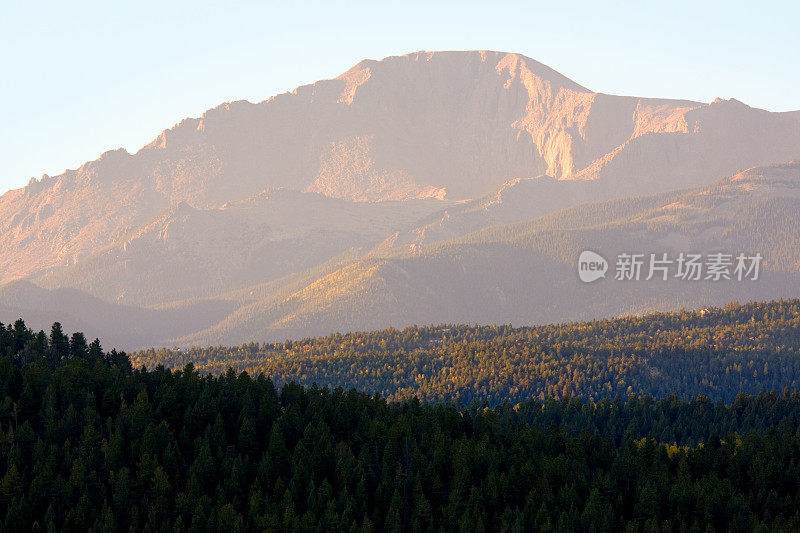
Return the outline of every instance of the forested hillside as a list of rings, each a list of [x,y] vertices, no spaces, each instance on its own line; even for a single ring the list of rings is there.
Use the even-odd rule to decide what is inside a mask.
[[[202,376],[190,365],[179,371],[134,369],[125,353],[104,352],[97,340],[89,345],[80,333],[67,337],[56,323],[49,336],[31,331],[21,321],[0,329],[0,515],[3,531],[265,531],[614,531],[797,530],[800,526],[800,393],[738,395],[729,406],[700,397],[687,403],[673,396],[659,401],[634,396],[625,401],[527,400],[515,406],[507,402],[492,409],[476,404],[460,410],[451,405],[395,402],[357,392],[286,384],[278,389],[268,377],[230,371],[220,376]],[[502,341],[512,346],[534,334],[569,345],[624,336],[644,347],[662,331],[673,331],[675,347],[707,344],[709,340],[732,347],[748,345],[748,320],[769,326],[753,343],[751,358],[765,346],[782,355],[794,350],[789,316],[798,310],[796,302],[730,308],[707,315],[664,316],[525,330],[526,337],[502,328],[457,329],[465,346]],[[432,329],[365,337],[364,346],[382,342],[395,351],[395,343],[427,349]],[[707,338],[679,341],[678,327],[692,322],[689,334]],[[328,342],[341,344],[343,337],[331,337]]]
[[[701,395],[730,402],[740,391],[754,394],[764,390],[800,389],[800,299],[765,303],[732,304],[725,307],[604,320],[532,327],[446,325],[342,334],[273,344],[249,344],[236,347],[213,347],[184,350],[149,350],[132,355],[134,366],[181,368],[191,361],[201,373],[223,373],[229,366],[252,373],[264,372],[279,383],[295,381],[304,385],[354,388],[396,400],[415,396],[424,401],[453,401],[465,405],[476,399],[494,405],[508,401],[516,403],[529,398],[545,399],[572,396],[590,399],[625,397],[633,393],[663,397],[673,393],[685,399]]]

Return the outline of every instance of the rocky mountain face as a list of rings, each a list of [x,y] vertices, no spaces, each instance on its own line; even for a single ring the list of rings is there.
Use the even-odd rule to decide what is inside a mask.
[[[141,334],[115,338],[129,347],[162,343],[261,340],[277,335],[328,331],[324,328],[360,328],[473,318],[485,321],[539,322],[563,296],[555,279],[537,273],[553,290],[534,307],[511,312],[495,290],[451,274],[450,269],[464,269],[475,251],[451,257],[431,250],[458,250],[464,237],[489,227],[530,221],[581,204],[703,186],[748,168],[800,158],[800,112],[770,113],[733,100],[709,103],[616,96],[594,93],[538,62],[518,54],[483,52],[424,52],[360,63],[336,79],[321,81],[258,103],[230,102],[172,127],[133,155],[118,149],[59,176],[42,178],[0,197],[0,284],[0,307],[7,322],[19,314],[50,320],[46,298],[36,291],[79,291],[86,306],[108,306],[126,320],[139,320]],[[552,254],[520,255],[517,270],[499,269],[494,262],[508,252],[505,244],[480,248],[486,280],[503,276],[511,293],[536,265],[565,269]],[[421,302],[442,290],[461,295],[449,305],[480,309],[476,315],[453,314]],[[440,259],[419,268],[420,276],[443,268],[441,284],[426,285],[402,264],[419,264],[430,252]],[[162,319],[163,313],[181,314],[180,327],[169,328]],[[795,271],[786,252],[780,269]],[[322,307],[322,314],[308,311],[308,300]],[[576,224],[585,229],[591,221],[576,215]],[[725,220],[720,236],[739,222]],[[568,309],[552,318],[573,316]],[[769,201],[783,197],[773,190]],[[614,306],[597,310],[615,313]]]

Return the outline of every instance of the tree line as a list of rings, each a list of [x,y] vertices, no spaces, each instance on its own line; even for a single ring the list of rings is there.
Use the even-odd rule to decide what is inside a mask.
[[[0,516],[3,531],[404,531],[739,531],[798,530],[800,522],[800,393],[739,394],[728,404],[701,396],[688,401],[673,395],[659,400],[638,396],[594,401],[569,397],[500,402],[494,407],[477,400],[459,408],[451,403],[424,403],[415,398],[395,402],[356,391],[286,383],[277,387],[269,377],[229,369],[220,375],[202,374],[190,364],[179,370],[136,368],[124,353],[103,350],[98,340],[88,344],[82,334],[66,335],[56,323],[49,334],[30,332],[21,321],[0,329]],[[427,348],[430,338],[412,330],[367,339],[372,342]],[[503,330],[464,328],[465,346],[505,336]],[[580,329],[539,329],[553,338],[582,339]],[[590,325],[596,333],[625,323],[607,322]],[[633,329],[646,337],[641,323]],[[512,348],[517,338],[503,340]]]
[[[181,368],[191,361],[199,371],[220,374],[230,366],[252,374],[268,374],[278,385],[292,381],[308,386],[352,388],[396,400],[416,397],[425,402],[455,402],[464,406],[477,399],[495,406],[507,400],[514,404],[530,398],[546,399],[570,396],[596,400],[634,394],[664,397],[673,393],[686,400],[702,395],[714,400],[732,401],[740,391],[755,394],[765,390],[800,389],[800,300],[787,300],[763,303],[734,304],[718,308],[532,327],[444,325],[341,334],[280,343],[170,349],[152,349],[132,354],[134,366]]]

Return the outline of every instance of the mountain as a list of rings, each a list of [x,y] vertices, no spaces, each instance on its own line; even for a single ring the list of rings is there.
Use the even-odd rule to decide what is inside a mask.
[[[268,298],[248,304],[215,326],[176,341],[182,345],[200,345],[220,342],[233,344],[247,338],[278,340],[306,335],[433,323],[505,323],[525,325],[724,304],[729,302],[800,297],[800,162],[751,169],[706,187],[575,206],[526,222],[484,229],[452,240],[425,245],[415,243],[383,249],[317,279],[279,301]],[[687,281],[683,279],[627,281],[613,280],[615,259],[622,252],[665,253],[674,260],[680,252],[690,253],[700,251],[764,255],[758,280]],[[587,285],[578,281],[577,258],[582,250],[594,250],[610,261],[612,270],[606,279]]]
[[[364,247],[371,248],[392,232],[412,227],[416,220],[441,207],[441,202],[414,200],[404,202],[354,203],[317,194],[285,190],[270,191],[214,209],[194,208],[185,201],[169,207],[143,225],[128,232],[113,243],[75,264],[55,270],[37,278],[37,283],[48,288],[67,286],[89,292],[100,298],[136,305],[153,305],[173,300],[209,296],[275,279],[316,266],[340,254]]]
[[[89,339],[103,338],[110,346],[139,346],[147,339],[167,338],[182,330],[186,334],[196,331],[199,324],[210,326],[223,319],[234,310],[229,302],[212,300],[187,302],[183,305],[158,309],[152,309],[109,303],[74,289],[61,289],[47,290],[26,281],[15,281],[0,287],[0,315],[9,323],[17,317],[24,317],[25,324],[36,330],[50,331],[52,323],[58,320],[67,331],[82,330]]]
[[[281,324],[276,330],[306,334],[307,320],[316,320],[303,301],[328,302],[340,317],[368,315],[370,327],[381,327],[417,314],[419,321],[436,320],[440,307],[415,303],[414,297],[436,294],[436,287],[418,286],[412,271],[401,307],[391,308],[394,288],[356,313],[335,307],[361,294],[374,296],[406,278],[405,265],[392,275],[383,271],[405,249],[410,263],[421,260],[414,255],[436,243],[454,241],[491,226],[524,222],[581,204],[706,185],[747,168],[800,158],[800,112],[771,113],[731,100],[709,103],[606,95],[589,90],[537,61],[517,54],[478,52],[424,52],[359,63],[336,79],[320,81],[258,103],[230,102],[168,129],[134,155],[117,149],[62,175],[42,178],[0,197],[0,284],[24,280],[50,292],[68,289],[109,304],[148,311],[206,308],[235,310],[211,330],[259,336],[262,325]],[[456,294],[464,282],[474,285],[460,295],[463,308],[485,306],[485,313],[463,314],[491,321],[520,317],[482,292],[472,279],[450,275],[451,260],[442,258],[442,283]],[[140,341],[145,344],[193,338],[211,340],[204,310],[188,337],[185,327],[141,333]],[[484,265],[474,275],[497,274],[495,253],[505,253],[505,242],[467,254]],[[520,270],[506,273],[511,278],[528,275],[530,260],[544,268],[555,258],[530,250],[518,258]],[[313,326],[360,323],[323,319]]]

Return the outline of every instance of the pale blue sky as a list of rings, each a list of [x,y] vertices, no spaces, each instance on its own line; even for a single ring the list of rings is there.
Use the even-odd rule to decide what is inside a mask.
[[[360,60],[423,50],[490,49],[522,53],[543,62],[590,89],[606,93],[709,100],[734,97],[750,105],[776,111],[800,109],[800,2],[775,2],[639,2],[415,2],[167,2],[4,2],[0,15],[0,192],[24,185],[31,176],[54,175],[93,159],[108,149],[123,147],[132,153],[184,117],[200,115],[206,109],[231,100],[258,101],[320,79],[334,77]]]

